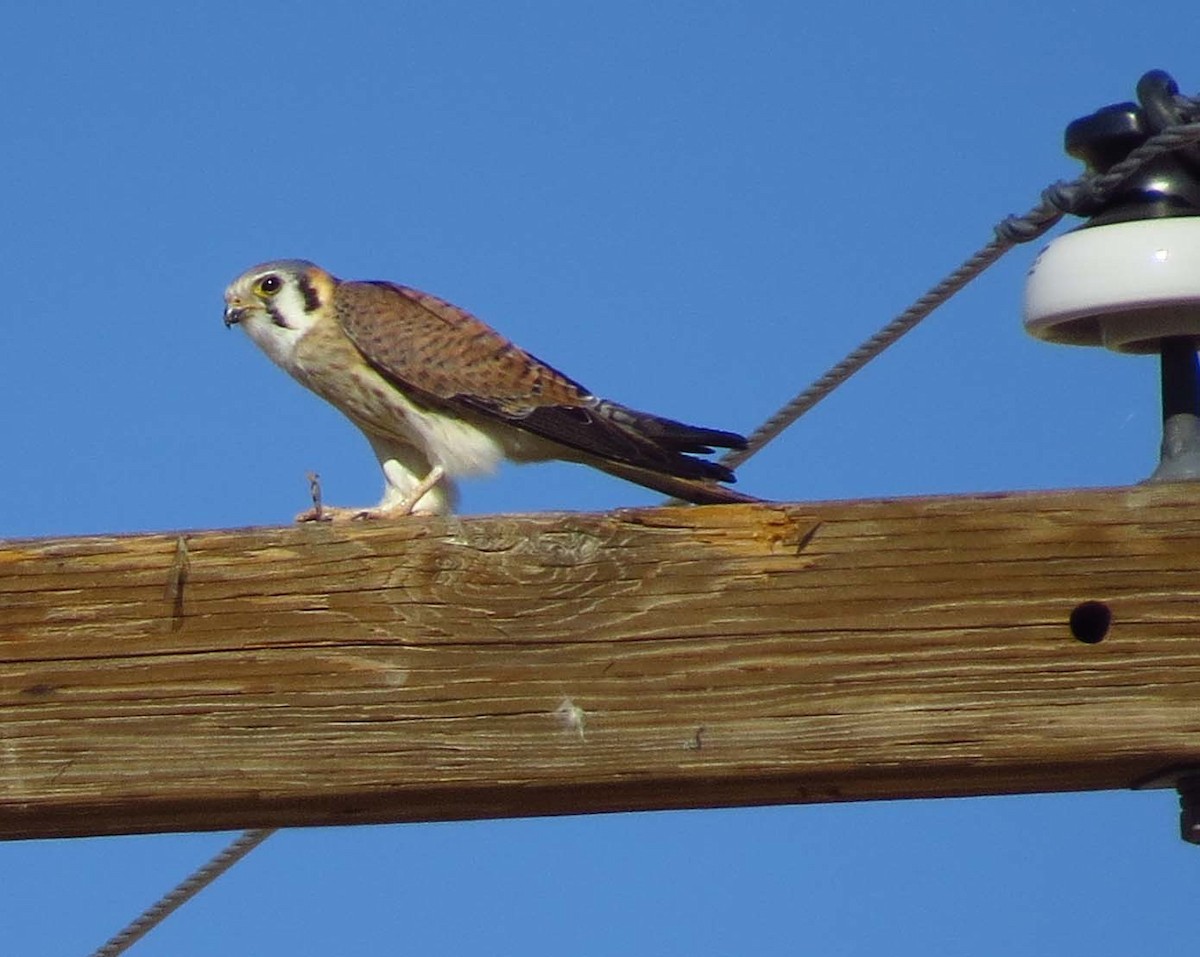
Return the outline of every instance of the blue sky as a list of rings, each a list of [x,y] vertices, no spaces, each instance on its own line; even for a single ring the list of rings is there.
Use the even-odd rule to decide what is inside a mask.
[[[985,241],[998,218],[1029,208],[1045,184],[1078,172],[1060,148],[1067,121],[1129,96],[1143,71],[1163,67],[1195,94],[1198,9],[1177,8],[1168,27],[1125,3],[857,4],[609,2],[311,4],[32,4],[8,11],[0,46],[5,187],[0,193],[0,270],[10,311],[0,327],[0,396],[7,442],[0,484],[5,537],[279,524],[307,505],[306,471],[319,470],[330,503],[369,504],[379,497],[377,466],[357,432],[220,323],[223,286],[252,262],[285,256],[309,257],[345,278],[391,278],[458,302],[601,394],[674,417],[745,432]],[[1174,795],[1163,792],[1037,796],[283,832],[135,948],[136,955],[408,953],[467,954],[1084,954],[1173,953],[1191,933],[1200,854],[1176,839]],[[741,488],[771,498],[798,500],[1128,484],[1153,470],[1158,440],[1155,362],[1037,343],[1021,330],[1019,300],[1033,248],[1018,250],[741,470]],[[29,955],[85,954],[229,838],[211,834],[0,843],[0,950]],[[656,495],[572,465],[517,467],[464,487],[466,513],[594,509],[657,501]]]

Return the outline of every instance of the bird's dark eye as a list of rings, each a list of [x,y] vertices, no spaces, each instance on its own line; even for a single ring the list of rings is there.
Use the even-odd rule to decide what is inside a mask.
[[[256,289],[259,294],[269,297],[278,293],[283,288],[283,281],[278,275],[270,274],[259,280],[256,285]]]

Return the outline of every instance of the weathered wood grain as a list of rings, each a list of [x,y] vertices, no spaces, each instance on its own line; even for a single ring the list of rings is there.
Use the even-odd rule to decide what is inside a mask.
[[[188,533],[156,535],[0,542],[0,838],[568,813],[619,810],[1124,787],[1164,766],[1200,761],[1200,487],[1169,486],[1064,493],[809,504],[654,509],[598,515],[546,515]],[[1073,608],[1087,600],[1106,603],[1113,621],[1103,642],[1084,645],[1067,626]]]

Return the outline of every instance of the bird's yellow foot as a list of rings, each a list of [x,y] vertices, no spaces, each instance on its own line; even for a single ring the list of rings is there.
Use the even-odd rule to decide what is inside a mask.
[[[295,518],[296,523],[361,521],[397,519],[412,515],[416,503],[406,500],[390,507],[380,506],[369,508],[354,508],[330,506],[315,506],[300,513]]]

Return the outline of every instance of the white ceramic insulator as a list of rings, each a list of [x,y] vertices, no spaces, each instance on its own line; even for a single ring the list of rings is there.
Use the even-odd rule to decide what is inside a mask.
[[[1078,229],[1053,240],[1038,256],[1029,274],[1025,289],[1024,320],[1027,331],[1036,337],[1053,342],[1086,345],[1102,345],[1119,352],[1157,352],[1159,340],[1169,336],[1195,336],[1200,343],[1200,217],[1175,217],[1143,220]]]

